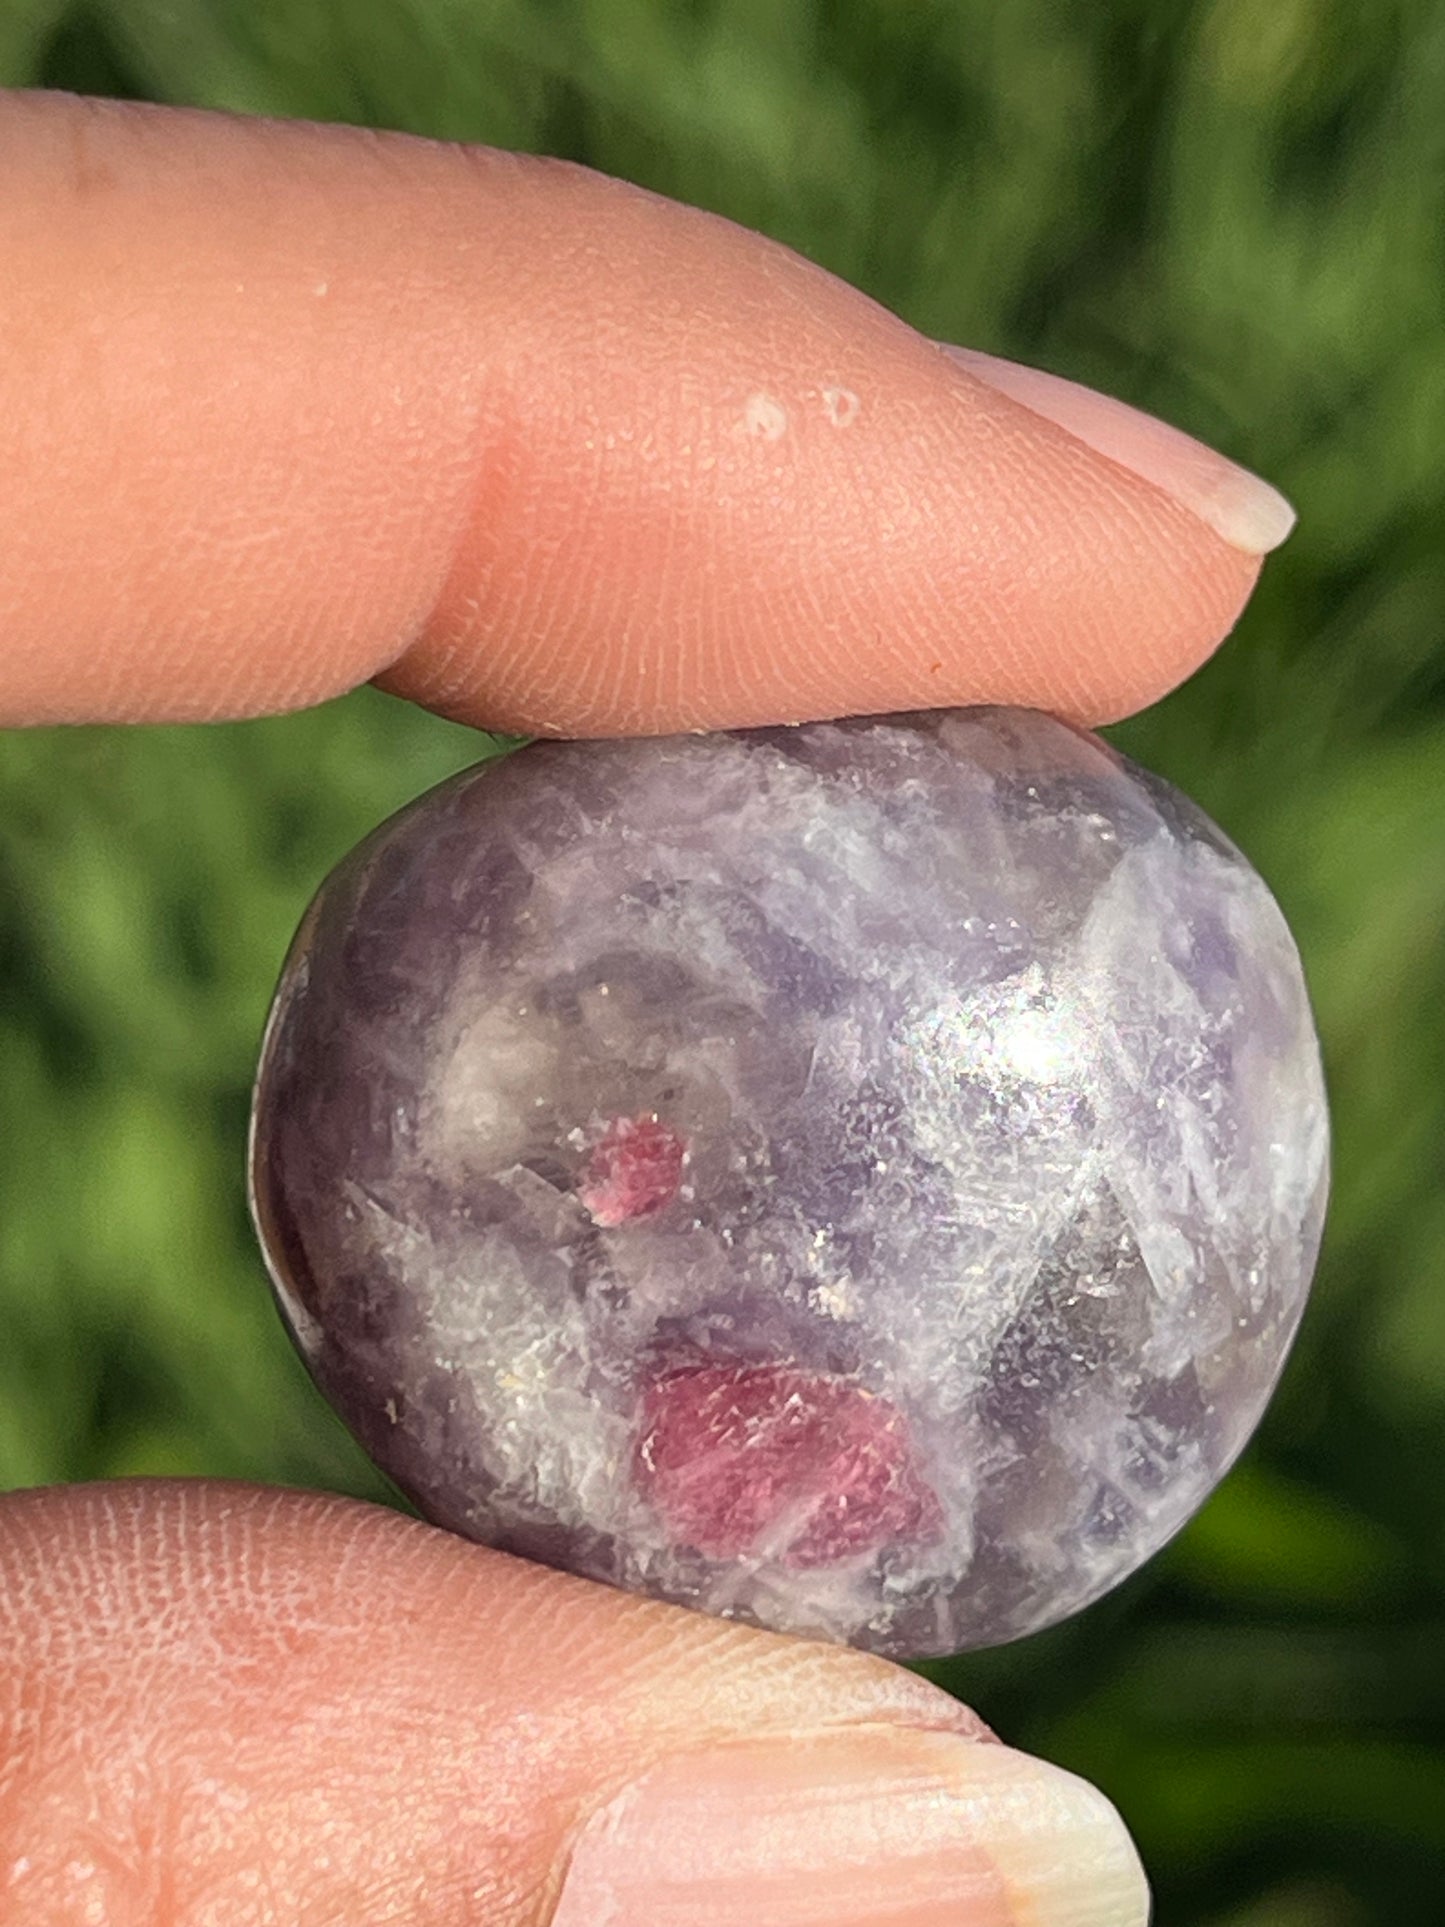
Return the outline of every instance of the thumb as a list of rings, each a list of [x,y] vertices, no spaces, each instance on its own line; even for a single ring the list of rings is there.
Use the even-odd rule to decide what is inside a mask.
[[[993,1743],[975,1718],[911,1675],[855,1653],[726,1626],[531,1567],[376,1508],[326,1497],[217,1484],[143,1482],[17,1494],[0,1501],[0,1881],[16,1920],[237,1927],[242,1923],[416,1923],[429,1927],[742,1927],[1142,1927],[1148,1911],[1144,1878],[1119,1818],[1099,1793],[1065,1773]]]

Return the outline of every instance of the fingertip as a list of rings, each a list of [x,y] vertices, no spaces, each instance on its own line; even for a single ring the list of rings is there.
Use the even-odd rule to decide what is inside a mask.
[[[1108,395],[1051,372],[945,343],[942,351],[973,378],[994,389],[1160,491],[1201,520],[1226,542],[1250,558],[1261,558],[1285,541],[1298,519],[1292,505],[1272,484],[1162,419]]]
[[[239,716],[314,702],[368,678],[471,723],[528,734],[654,733],[983,701],[1031,703],[1089,723],[1120,715],[1161,693],[1218,645],[1246,598],[1258,562],[1145,476],[960,367],[879,305],[784,248],[722,220],[576,168],[390,135],[46,96],[23,98],[0,132],[0,239],[17,284],[14,373],[0,424],[1,605],[0,716],[35,721]]]
[[[1136,1851],[1117,1812],[1095,1788],[1041,1761],[1000,1746],[985,1747],[949,1735],[876,1725],[793,1734],[787,1742],[733,1743],[669,1756],[588,1816],[574,1841],[551,1927],[588,1927],[599,1921],[663,1927],[728,1927],[759,1919],[783,1927],[1015,1927],[1145,1927],[1149,1893]]]
[[[623,1595],[494,1553],[381,1509],[316,1494],[187,1481],[137,1481],[9,1495],[0,1501],[0,1715],[7,1742],[0,1810],[14,1905],[29,1919],[253,1919],[257,1891],[271,1896],[279,1917],[384,1921],[616,1921],[619,1927],[728,1927],[762,1913],[782,1927],[826,1917],[842,1926],[1137,1927],[1143,1878],[1119,1817],[1093,1788],[996,1744],[972,1715],[917,1677],[851,1650],[777,1637]]]
[[[1204,480],[1190,499],[976,377],[857,292],[788,255],[767,279],[767,313],[748,308],[757,236],[736,242],[738,286],[713,267],[716,313],[665,297],[679,339],[653,343],[656,365],[584,347],[573,360],[565,393],[553,367],[531,371],[522,392],[499,400],[502,420],[447,583],[417,641],[381,676],[383,686],[461,720],[525,734],[560,736],[651,734],[988,702],[1048,708],[1086,725],[1116,719],[1156,699],[1197,668],[1230,632],[1257,578],[1261,557],[1225,537],[1200,509]],[[688,216],[668,245],[615,250],[602,299],[631,313],[670,255],[680,285],[703,278],[714,241],[704,217]]]

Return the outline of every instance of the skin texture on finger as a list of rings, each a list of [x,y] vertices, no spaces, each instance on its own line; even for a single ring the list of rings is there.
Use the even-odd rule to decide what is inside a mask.
[[[947,1696],[898,1669],[845,1650],[761,1634],[624,1596],[493,1553],[383,1510],[329,1497],[196,1482],[134,1482],[12,1495],[0,1501],[0,1917],[64,1927],[95,1920],[116,1927],[273,1922],[519,1927],[551,1917],[570,1840],[597,1813],[676,1756],[695,1762],[716,1744],[808,1735],[815,1746],[861,1726],[886,1758],[904,1727],[980,1740],[986,1729]],[[991,1888],[987,1927],[1013,1927],[1008,1903]]]
[[[1193,669],[1232,626],[1260,564],[1167,491],[984,380],[856,291],[765,238],[576,167],[390,135],[44,95],[0,95],[0,528],[0,721],[223,717],[307,705],[369,678],[475,724],[549,734],[654,732],[983,701],[1023,702],[1096,723],[1147,703]]]

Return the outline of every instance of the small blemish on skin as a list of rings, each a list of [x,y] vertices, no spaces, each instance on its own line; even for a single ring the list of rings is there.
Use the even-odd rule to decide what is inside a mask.
[[[854,392],[842,387],[826,387],[821,390],[821,397],[824,413],[831,424],[836,428],[847,428],[856,421],[861,410],[860,397]]]
[[[742,432],[752,438],[773,442],[780,440],[787,432],[789,424],[787,413],[782,404],[771,396],[761,392],[751,395],[747,400],[740,423]]]

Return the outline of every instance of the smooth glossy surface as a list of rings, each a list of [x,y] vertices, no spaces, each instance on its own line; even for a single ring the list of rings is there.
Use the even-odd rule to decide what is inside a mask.
[[[299,934],[273,1013],[258,1090],[253,1163],[255,1213],[285,1315],[317,1379],[379,1462],[439,1523],[575,1571],[728,1615],[915,1656],[1001,1641],[1057,1620],[1122,1579],[1185,1521],[1236,1455],[1264,1406],[1303,1306],[1323,1218],[1327,1128],[1318,1055],[1295,946],[1263,882],[1192,804],[1094,739],[1029,711],[983,710],[666,741],[541,745],[453,780],[386,825],[331,875]]]

